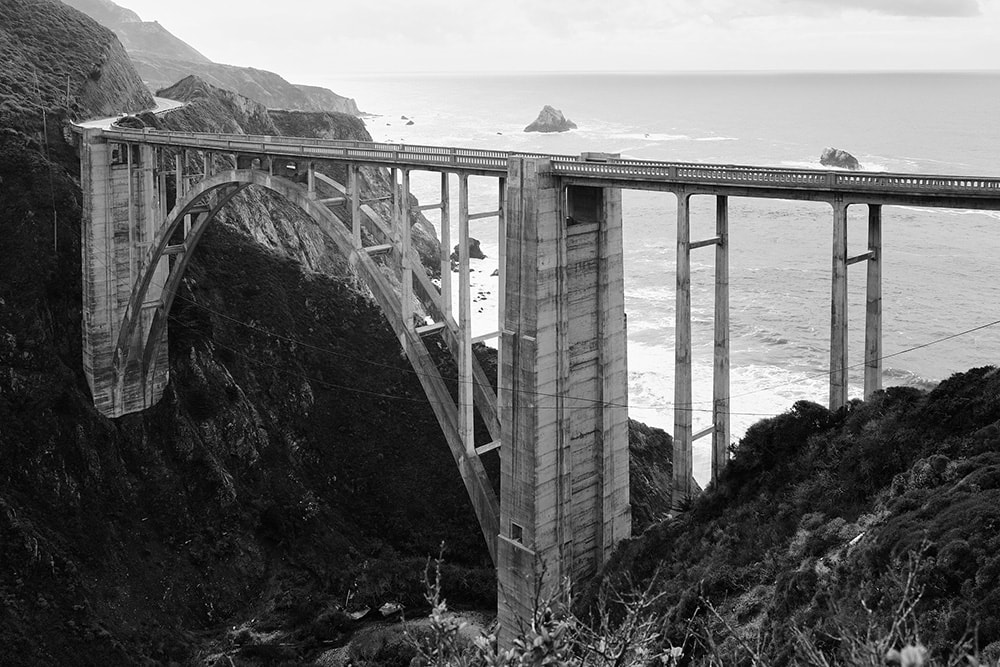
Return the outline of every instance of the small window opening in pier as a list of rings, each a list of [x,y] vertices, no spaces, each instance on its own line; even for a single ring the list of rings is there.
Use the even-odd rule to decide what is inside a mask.
[[[523,527],[512,521],[511,524],[511,539],[516,542],[523,544]]]
[[[604,206],[604,193],[602,188],[579,186],[568,186],[566,190],[566,201],[567,221],[568,225],[600,222],[602,217],[602,210]]]

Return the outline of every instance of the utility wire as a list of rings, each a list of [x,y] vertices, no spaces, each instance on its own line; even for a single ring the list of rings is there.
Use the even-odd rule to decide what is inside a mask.
[[[220,312],[208,306],[175,293],[175,298],[188,302],[221,318],[265,335],[333,356],[350,359],[374,366],[419,376],[427,374],[412,368],[405,368],[383,363],[311,344],[299,339],[272,332]],[[604,401],[587,397],[580,397],[563,394],[509,389],[505,391],[517,394],[584,402],[611,408],[628,408],[652,410],[671,409],[692,412],[712,413],[714,408],[695,408],[696,404],[714,403],[714,401],[696,401],[686,404],[667,403],[639,405]],[[990,322],[880,357],[880,361],[888,359],[998,325],[1000,320]],[[794,380],[729,396],[729,400],[798,384],[814,379],[827,378],[836,371],[826,371]],[[376,392],[335,384],[298,374],[302,378],[336,389],[381,397],[420,402],[430,402],[429,398],[415,399]],[[724,414],[739,416],[771,417],[775,413],[758,413],[729,411]],[[868,362],[861,362],[848,366],[848,370],[863,366]],[[221,344],[219,345],[245,358],[250,358]],[[557,406],[536,406],[542,409],[555,409]],[[283,368],[278,370],[291,373]],[[107,268],[102,261],[97,262]]]
[[[877,358],[878,362],[941,343],[949,340],[992,327],[1000,324],[1000,319],[939,338],[931,341],[909,347]],[[815,379],[828,378],[837,371],[826,371],[820,373],[761,388],[738,394],[730,395],[730,399],[743,397],[763,392],[782,388]],[[867,365],[867,360],[847,366],[847,370],[856,369]],[[692,404],[712,402],[710,401],[694,401]]]
[[[347,358],[377,367],[390,369],[419,376],[426,374],[411,368],[402,368],[368,359],[359,359],[357,356],[310,344],[299,339],[268,331],[260,327],[229,316],[201,303],[178,294],[174,296],[226,320],[268,336],[337,357]],[[614,407],[657,410],[674,408],[694,412],[713,412],[712,408],[696,408],[691,404],[684,405],[669,403],[648,405],[634,404],[625,404],[563,394],[507,389],[500,388],[504,391],[521,394],[574,401],[588,402],[606,407]],[[880,357],[883,360],[937,344],[1000,324],[1000,319],[981,325]],[[810,379],[829,377],[832,373],[828,371],[823,373],[735,395],[728,397],[731,399],[797,384]],[[744,416],[772,416],[772,413],[730,412],[726,414]],[[865,365],[865,361],[848,367],[853,368]]]

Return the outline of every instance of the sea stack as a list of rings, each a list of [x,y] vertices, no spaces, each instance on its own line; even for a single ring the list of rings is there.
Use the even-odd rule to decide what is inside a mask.
[[[556,109],[549,105],[545,105],[534,122],[533,122],[524,129],[525,132],[543,132],[547,133],[556,132],[562,132],[577,128],[577,125],[572,121],[566,118],[560,110]]]
[[[857,170],[861,168],[859,161],[852,155],[844,150],[828,147],[823,150],[820,159],[821,165],[853,170]]]
[[[469,255],[470,259],[485,259],[486,257],[481,248],[479,240],[470,236],[468,240]],[[460,244],[456,244],[450,257],[455,262],[459,262]]]

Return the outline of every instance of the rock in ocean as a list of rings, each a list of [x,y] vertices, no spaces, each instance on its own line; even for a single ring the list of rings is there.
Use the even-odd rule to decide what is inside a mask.
[[[534,122],[527,126],[524,131],[527,132],[562,132],[577,128],[577,125],[572,121],[566,118],[561,111],[556,109],[549,105],[545,105]]]
[[[828,147],[823,150],[820,159],[820,163],[825,166],[829,166],[853,170],[857,170],[861,168],[859,161],[852,155],[844,150]]]

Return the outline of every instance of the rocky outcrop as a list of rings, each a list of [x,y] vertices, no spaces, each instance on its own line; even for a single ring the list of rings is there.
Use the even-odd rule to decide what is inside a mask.
[[[305,94],[315,109],[319,110],[342,113],[358,116],[362,113],[359,109],[355,100],[338,94],[329,89],[317,86],[295,84],[295,87]]]
[[[163,116],[164,122],[169,128],[193,131],[195,127],[205,132],[273,135],[280,134],[267,110],[262,104],[231,91],[214,86],[197,76],[192,75],[184,78],[168,88],[157,91],[158,96],[189,103],[187,105]]]
[[[545,105],[536,119],[523,130],[526,132],[540,132],[547,133],[562,132],[578,128],[573,121],[566,119],[561,110],[556,109],[548,105]]]
[[[78,118],[114,115],[122,111],[138,111],[153,106],[153,100],[132,67],[127,55],[113,33],[71,7],[46,0],[5,0],[0,11],[0,61],[4,64],[0,80],[0,127],[21,127],[25,123],[39,121],[38,112],[42,108]],[[52,44],[73,44],[73,51],[54,51]]]
[[[859,161],[852,155],[845,151],[827,146],[823,151],[820,158],[820,163],[825,166],[833,167],[852,170],[857,170],[861,168]]]
[[[142,22],[141,18],[134,11],[118,5],[110,0],[64,0],[64,3],[86,14],[102,25],[111,28],[123,25]]]
[[[481,248],[479,240],[471,237],[468,240],[469,259],[485,259],[486,257]],[[450,257],[453,262],[459,262],[460,244],[456,244]]]
[[[325,139],[340,140],[372,141],[366,127],[364,121],[357,117],[346,113],[278,110],[273,109],[268,112],[279,133],[285,136],[313,137]]]
[[[195,75],[214,86],[232,91],[259,102],[268,108],[339,112],[361,115],[354,100],[339,95],[325,88],[292,84],[274,72],[252,68],[215,63],[155,22],[143,22],[135,13],[123,8],[108,0],[70,0],[69,4],[75,6],[115,32],[127,50],[140,76],[151,91],[168,87],[190,75]]]
[[[197,77],[191,76],[158,93],[162,96],[187,102],[187,106],[160,117],[163,129],[309,137],[344,140],[372,141],[361,119],[344,114],[322,112],[270,111],[261,104],[231,91],[215,87]],[[231,216],[232,223],[260,243],[292,257],[310,270],[321,271],[342,270],[342,258],[325,235],[293,205],[266,192],[251,189],[237,196],[223,217]],[[440,247],[433,227],[423,214],[416,210],[418,202],[413,197],[411,208],[412,242],[424,265],[433,276],[440,271]],[[376,200],[392,191],[388,175],[384,169],[365,167],[361,169],[362,198]],[[341,166],[320,163],[320,170],[341,184],[347,184],[346,170]],[[372,201],[371,206],[386,220],[391,219],[390,202]]]
[[[636,536],[653,524],[666,518],[671,508],[673,440],[669,434],[661,429],[649,426],[629,418],[628,425],[629,451],[630,499],[632,518],[632,532]],[[693,477],[692,487],[696,493],[700,493],[701,487]]]
[[[158,22],[145,22],[133,11],[120,6],[109,0],[65,0],[67,4],[86,14],[102,25],[114,31],[123,45],[129,53],[145,53],[162,57],[196,63],[208,63],[212,61],[161,26]]]

